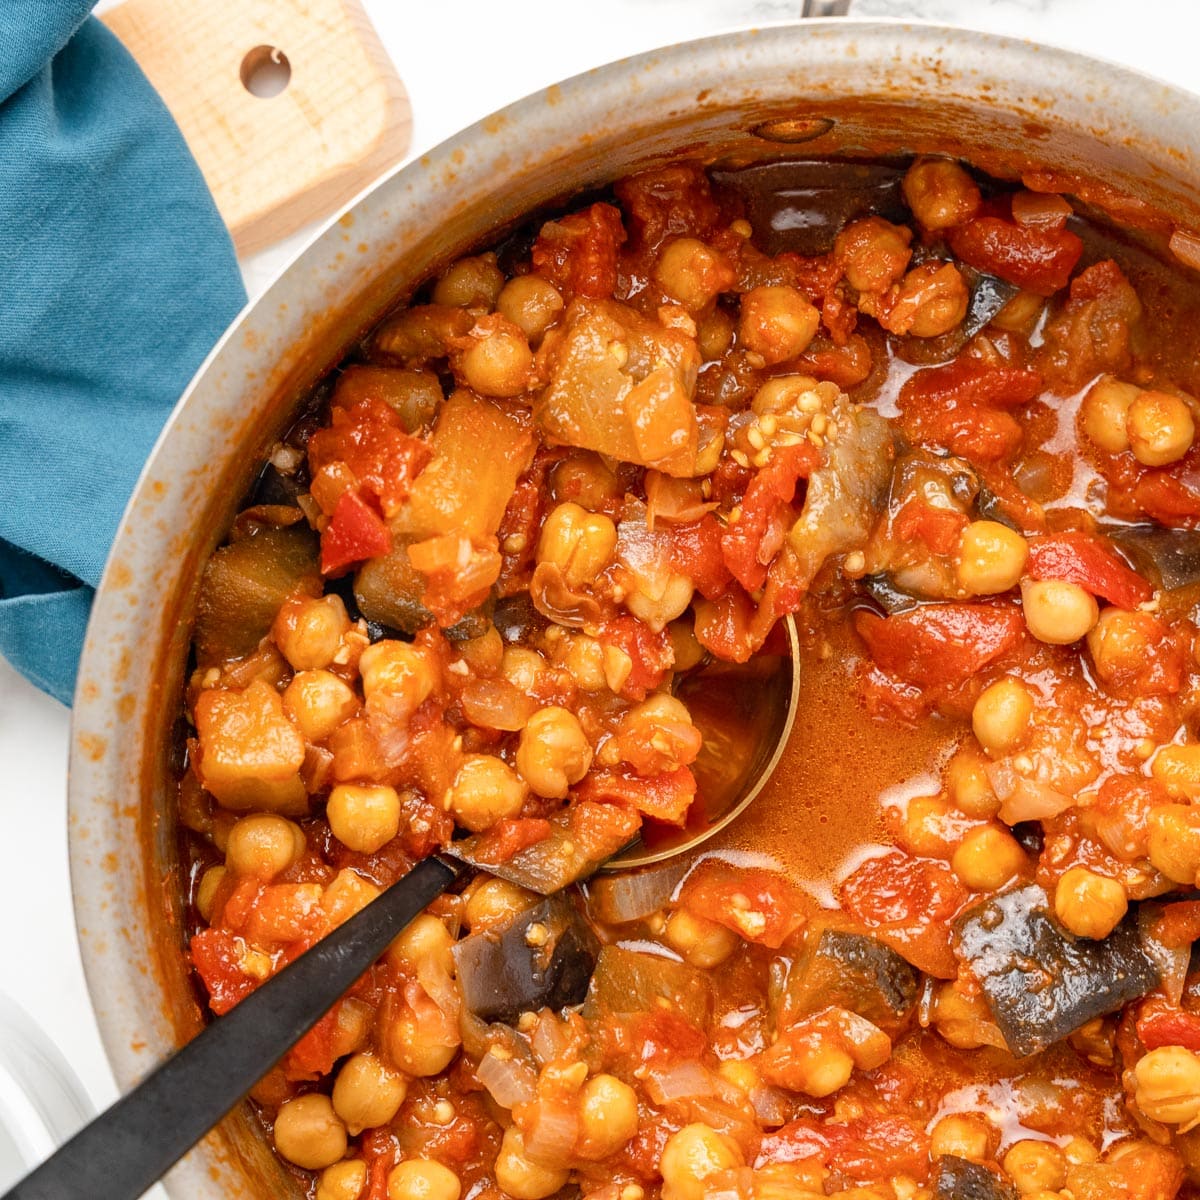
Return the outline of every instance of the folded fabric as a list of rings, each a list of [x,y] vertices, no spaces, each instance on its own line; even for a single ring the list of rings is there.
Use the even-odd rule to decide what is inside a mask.
[[[92,595],[126,502],[165,419],[206,354],[246,300],[233,248],[201,175],[168,111],[117,39],[88,14],[95,0],[3,0],[0,22],[0,653],[36,685],[69,704]]]

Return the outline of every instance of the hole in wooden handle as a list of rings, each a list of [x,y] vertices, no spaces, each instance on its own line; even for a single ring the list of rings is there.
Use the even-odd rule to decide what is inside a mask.
[[[249,51],[243,58],[240,69],[240,79],[246,90],[258,98],[269,99],[281,94],[288,86],[291,76],[291,65],[285,53],[277,47],[261,45]]]

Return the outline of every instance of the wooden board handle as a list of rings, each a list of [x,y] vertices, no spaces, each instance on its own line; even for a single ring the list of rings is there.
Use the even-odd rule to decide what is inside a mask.
[[[408,97],[358,0],[126,0],[101,17],[131,52],[176,119],[202,171],[241,256],[254,253],[339,207],[407,153],[412,130]],[[287,85],[270,97],[254,94],[273,79]]]

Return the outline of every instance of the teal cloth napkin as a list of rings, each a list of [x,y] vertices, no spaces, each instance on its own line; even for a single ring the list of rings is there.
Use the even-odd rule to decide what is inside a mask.
[[[196,165],[166,108],[117,39],[88,14],[95,0],[0,0],[0,653],[37,686],[69,704],[91,599],[126,501],[165,419],[210,348],[246,300],[232,245]]]

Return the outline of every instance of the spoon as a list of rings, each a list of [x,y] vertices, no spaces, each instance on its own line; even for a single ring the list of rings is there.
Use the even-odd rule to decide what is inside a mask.
[[[604,867],[621,868],[656,861],[694,848],[736,818],[760,792],[783,751],[794,720],[798,694],[798,636],[791,616],[784,623],[788,646],[787,654],[761,654],[740,668],[722,665],[693,673],[680,690],[694,705],[699,729],[718,751],[699,763],[696,772],[705,798],[704,811],[682,831],[648,830],[645,838],[610,847],[600,860],[572,842],[565,821],[555,825],[539,856],[533,846],[500,866],[475,858],[478,838],[468,838],[419,863],[372,902],[217,1019],[13,1187],[0,1200],[135,1200],[245,1097],[248,1092],[329,1009],[427,905],[478,866],[547,895]],[[726,726],[732,722],[750,736],[734,756]]]

